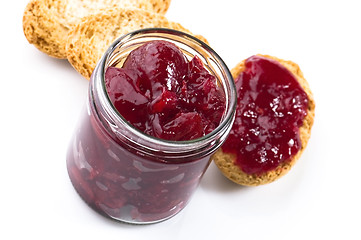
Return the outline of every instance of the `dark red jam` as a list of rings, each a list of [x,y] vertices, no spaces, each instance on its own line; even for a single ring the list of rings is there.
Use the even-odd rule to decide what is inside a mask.
[[[303,123],[304,118],[307,114],[308,102],[308,97],[292,73],[278,62],[265,57],[257,56],[252,56],[245,61],[245,70],[235,79],[238,97],[235,122],[230,133],[222,148],[226,152],[237,154],[236,163],[246,174],[260,174],[275,169],[281,162],[288,161],[301,149],[301,142],[299,134],[299,128]]]
[[[106,133],[94,114],[84,116],[81,122],[78,135],[74,137],[68,152],[67,161],[68,173],[74,187],[86,203],[101,214],[116,219],[133,223],[155,222],[172,216],[184,208],[198,185],[201,178],[209,164],[209,156],[195,161],[184,163],[164,163],[149,159],[123,146],[115,139]]]
[[[120,220],[133,223],[155,222],[172,216],[181,210],[188,202],[192,194],[209,164],[210,155],[205,155],[185,161],[180,157],[169,160],[169,153],[161,151],[154,156],[144,154],[141,149],[130,147],[113,132],[109,130],[103,113],[96,107],[99,101],[96,95],[90,95],[90,102],[69,149],[67,159],[67,165],[70,178],[79,195],[93,208],[104,215]],[[175,45],[161,41],[146,43],[131,53],[124,63],[123,68],[109,67],[105,75],[106,86],[111,100],[120,114],[136,128],[148,134],[159,138],[178,141],[198,138],[208,133],[217,127],[225,110],[225,97],[223,91],[217,87],[216,79],[206,70],[197,56],[189,62]],[[129,127],[124,127],[125,135]]]
[[[167,41],[151,41],[141,46],[129,54],[122,68],[111,67],[107,69],[105,76],[106,85],[110,99],[120,114],[130,123],[142,132],[162,139],[176,141],[192,140],[203,136],[214,130],[219,124],[225,109],[225,98],[224,93],[217,85],[216,78],[207,71],[197,56],[189,62],[177,46]]]

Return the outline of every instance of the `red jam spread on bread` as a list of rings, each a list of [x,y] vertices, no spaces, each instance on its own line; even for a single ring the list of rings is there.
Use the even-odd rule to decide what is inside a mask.
[[[308,102],[308,97],[303,89],[295,77],[290,71],[275,60],[260,56],[252,56],[245,61],[245,69],[235,80],[238,96],[235,122],[229,135],[222,148],[224,152],[236,154],[236,159],[235,163],[240,167],[242,171],[248,174],[261,174],[274,169],[283,162],[288,161],[301,149],[301,143],[299,129],[303,124],[303,120],[307,114]]]
[[[130,53],[121,68],[113,67],[108,68],[105,75],[106,88],[111,101],[120,114],[131,124],[139,130],[149,135],[166,140],[177,141],[192,140],[203,136],[211,132],[219,125],[226,106],[224,93],[217,85],[216,78],[207,71],[196,55],[190,62],[178,47],[170,42],[158,40],[146,43]]]

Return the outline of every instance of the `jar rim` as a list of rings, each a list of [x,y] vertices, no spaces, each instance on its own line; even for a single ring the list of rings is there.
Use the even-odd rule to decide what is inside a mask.
[[[204,42],[189,34],[176,30],[165,28],[146,28],[130,32],[117,38],[109,47],[98,63],[93,73],[94,75],[94,85],[97,85],[103,98],[107,110],[107,115],[116,121],[126,125],[131,134],[137,137],[137,140],[142,139],[146,142],[152,142],[152,143],[165,148],[178,149],[183,148],[187,149],[202,146],[212,141],[217,140],[217,136],[221,133],[225,131],[228,133],[233,123],[236,108],[237,96],[235,84],[232,76],[227,66],[219,55],[210,47]],[[111,102],[105,84],[105,71],[114,51],[120,47],[125,42],[130,40],[138,35],[147,35],[148,33],[155,37],[158,34],[166,34],[179,36],[187,39],[200,47],[210,54],[224,71],[230,88],[225,92],[227,100],[226,112],[219,125],[211,132],[199,138],[185,141],[174,141],[162,139],[149,135],[136,128],[122,117]]]

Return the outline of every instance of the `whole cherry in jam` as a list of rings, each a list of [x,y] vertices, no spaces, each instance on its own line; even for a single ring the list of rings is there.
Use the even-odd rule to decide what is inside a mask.
[[[226,107],[224,93],[217,85],[217,80],[204,66],[200,59],[196,56],[189,62],[181,50],[174,44],[167,41],[159,40],[148,42],[134,50],[129,54],[122,67],[108,67],[105,76],[106,87],[111,101],[120,114],[133,126],[147,134],[162,139],[176,141],[192,140],[203,136],[211,132],[219,125]]]
[[[304,117],[307,115],[308,101],[307,95],[293,74],[286,68],[276,61],[262,56],[252,56],[245,61],[245,70],[235,79],[238,97],[235,122],[229,135],[222,148],[226,152],[236,154],[237,158],[235,163],[247,174],[260,174],[275,169],[281,162],[288,161],[301,149],[301,143],[299,135],[299,127],[302,126]]]

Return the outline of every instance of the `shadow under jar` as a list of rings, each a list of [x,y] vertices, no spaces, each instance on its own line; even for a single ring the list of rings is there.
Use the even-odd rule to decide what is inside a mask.
[[[233,124],[236,100],[236,93],[234,83],[229,70],[219,56],[206,44],[187,34],[177,31],[166,29],[143,29],[122,36],[113,43],[98,63],[91,77],[90,82],[87,103],[69,147],[67,157],[67,167],[70,179],[77,192],[88,205],[98,212],[108,217],[124,222],[138,224],[155,223],[172,217],[185,207],[199,183],[210,162],[210,155],[218,149],[226,138]],[[169,141],[153,137],[138,130],[122,117],[111,102],[105,84],[105,73],[108,67],[121,66],[131,51],[152,40],[164,40],[173,43],[181,50],[188,60],[197,55],[207,70],[216,77],[217,84],[225,96],[225,109],[220,123],[213,131],[202,137],[187,141]]]

